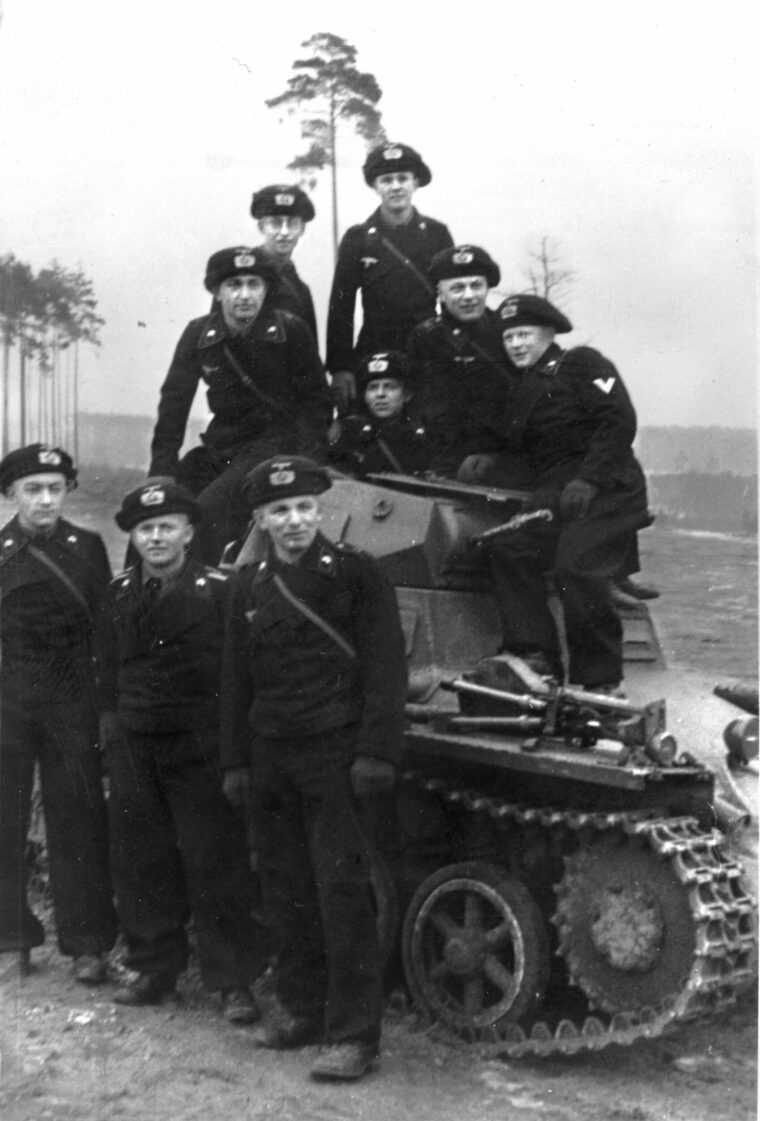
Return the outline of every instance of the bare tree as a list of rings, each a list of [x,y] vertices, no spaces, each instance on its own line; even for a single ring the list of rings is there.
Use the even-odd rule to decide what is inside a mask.
[[[385,140],[380,113],[376,107],[383,94],[374,76],[356,69],[357,50],[345,40],[333,34],[324,32],[315,34],[301,44],[311,55],[293,62],[293,74],[284,93],[265,101],[268,108],[286,107],[289,113],[302,113],[301,134],[309,148],[290,162],[289,169],[298,172],[304,185],[313,187],[317,172],[329,166],[331,174],[333,252],[337,255],[338,237],[337,173],[337,130],[340,123],[352,123],[355,132],[371,147]]]
[[[523,271],[530,284],[529,291],[553,302],[566,298],[567,294],[576,275],[573,269],[567,266],[561,254],[559,240],[549,235],[543,235],[537,247],[528,249],[528,264]]]

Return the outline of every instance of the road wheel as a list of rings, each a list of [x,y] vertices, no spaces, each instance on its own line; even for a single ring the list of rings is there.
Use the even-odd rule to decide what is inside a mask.
[[[408,986],[416,1003],[434,1019],[471,1038],[494,1024],[528,1018],[541,1004],[549,973],[548,939],[540,911],[523,885],[496,866],[480,862],[469,862],[444,867],[426,879],[416,892],[406,912],[402,937],[403,964]]]
[[[662,1000],[677,995],[691,969],[695,946],[695,931],[687,887],[680,882],[668,862],[637,841],[628,839],[600,839],[566,860],[566,871],[558,890],[560,900],[555,921],[560,931],[560,952],[567,962],[573,981],[585,992],[592,1004],[611,1013],[658,1006]]]

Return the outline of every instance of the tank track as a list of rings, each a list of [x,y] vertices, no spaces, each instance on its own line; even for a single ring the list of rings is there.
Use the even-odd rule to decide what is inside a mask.
[[[536,1021],[528,1032],[518,1024],[493,1025],[469,1034],[468,1041],[478,1045],[486,1055],[510,1057],[566,1055],[599,1050],[612,1044],[629,1045],[640,1039],[654,1039],[674,1023],[717,1013],[733,1005],[739,988],[753,981],[753,959],[757,944],[755,928],[756,903],[741,884],[742,867],[724,856],[720,848],[721,833],[704,831],[693,817],[663,817],[655,811],[613,812],[584,812],[518,805],[471,790],[463,790],[446,781],[408,771],[403,779],[471,813],[488,815],[494,822],[574,831],[617,833],[639,838],[660,858],[668,861],[679,881],[687,887],[696,936],[692,965],[678,993],[655,1007],[643,1007],[611,1015],[603,1012],[563,1017],[556,1022]],[[561,929],[562,918],[556,913],[550,920]],[[563,956],[561,938],[558,953]]]

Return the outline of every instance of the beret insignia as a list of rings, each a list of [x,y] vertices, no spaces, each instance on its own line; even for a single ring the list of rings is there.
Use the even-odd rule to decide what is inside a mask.
[[[464,265],[472,263],[474,259],[474,255],[472,251],[468,249],[462,249],[452,254],[452,262],[458,265]]]
[[[275,205],[288,207],[293,206],[296,197],[290,193],[279,193],[274,196]]]
[[[384,149],[383,154],[383,158],[387,160],[394,160],[402,158],[403,152],[401,148],[395,146],[391,146]]]
[[[257,265],[255,256],[247,252],[242,252],[234,255],[234,268],[239,269]]]
[[[269,476],[270,485],[275,486],[287,486],[295,481],[295,473],[290,463],[286,462],[282,463],[279,462],[272,465],[272,470]]]
[[[38,459],[40,464],[50,466],[60,466],[62,461],[60,453],[51,448],[41,448],[38,453]]]
[[[148,506],[161,505],[165,500],[165,491],[162,487],[156,486],[149,486],[140,494],[140,503],[144,506]]]
[[[383,373],[387,371],[389,366],[387,358],[377,357],[368,362],[368,371],[372,373]]]
[[[511,301],[505,301],[500,310],[501,319],[506,319],[513,318],[517,312],[517,301],[513,300]]]

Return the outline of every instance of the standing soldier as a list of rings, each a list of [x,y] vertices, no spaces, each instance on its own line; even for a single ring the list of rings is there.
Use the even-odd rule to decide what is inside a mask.
[[[102,538],[61,518],[67,492],[76,485],[77,472],[67,452],[37,443],[9,453],[0,464],[0,488],[16,507],[16,516],[3,528],[0,540],[0,638],[3,644],[0,677],[0,951],[20,950],[24,954],[44,941],[44,929],[27,904],[25,853],[35,763],[39,768],[49,856],[49,870],[60,953],[72,957],[74,979],[89,985],[106,980],[106,955],[115,943],[116,929],[108,862],[106,809],[103,794],[95,693],[94,650],[95,621],[111,574]]]
[[[326,1043],[311,1072],[315,1078],[356,1079],[364,1075],[377,1058],[381,1026],[381,969],[366,842],[360,823],[359,798],[390,790],[401,747],[406,681],[404,642],[394,593],[369,555],[331,542],[319,533],[321,494],[331,486],[328,473],[307,458],[279,456],[257,466],[249,476],[247,494],[269,548],[264,560],[239,571],[232,590],[225,646],[222,705],[222,764],[227,770],[224,787],[232,801],[244,798],[251,782],[264,900],[279,945],[275,982],[278,1003],[266,1012],[254,1038],[261,1047],[286,1048],[320,1040]]]
[[[454,244],[446,225],[418,213],[413,204],[414,191],[431,183],[432,173],[414,148],[390,142],[372,150],[363,167],[365,182],[380,196],[381,206],[363,223],[349,228],[341,240],[328,310],[326,362],[341,409],[355,394],[353,371],[359,359],[372,352],[388,350],[404,351],[411,328],[435,313],[435,290],[426,272],[435,254]],[[354,345],[354,324],[356,292],[362,290],[363,324]]]
[[[162,389],[152,444],[149,476],[170,476],[198,497],[203,517],[199,557],[217,563],[226,544],[241,533],[247,521],[235,504],[239,484],[251,467],[279,449],[324,457],[332,411],[329,390],[313,335],[303,321],[273,305],[280,277],[262,248],[233,247],[215,252],[208,261],[204,285],[216,298],[212,314],[191,321],[182,334]],[[200,381],[208,386],[207,399],[212,418],[202,438],[202,445],[178,459],[190,410]]]
[[[223,795],[218,756],[218,715],[226,576],[185,557],[200,513],[191,494],[178,485],[145,484],[126,495],[115,521],[129,536],[140,561],[111,584],[104,626],[104,646],[111,652],[102,689],[109,744],[111,855],[117,907],[127,945],[126,963],[135,973],[113,995],[118,1004],[155,1004],[174,989],[189,957],[185,924],[192,913],[202,978],[206,989],[221,992],[227,1019],[247,1023],[258,1016],[248,987],[266,963],[258,957],[259,942],[251,915],[252,891],[243,825]]]
[[[628,556],[633,534],[648,522],[646,480],[631,448],[636,432],[636,413],[616,367],[592,347],[577,347],[564,351],[555,343],[555,336],[573,330],[570,321],[548,301],[531,293],[509,296],[498,308],[506,351],[515,368],[516,390],[504,433],[510,447],[524,456],[531,474],[532,508],[551,510],[552,521],[537,521],[499,539],[494,548],[494,580],[502,615],[505,648],[531,662],[539,672],[558,673],[559,649],[555,624],[547,604],[545,573],[552,572],[564,610],[571,682],[596,691],[615,690],[622,680],[622,627],[610,595],[610,581]]]
[[[428,275],[437,288],[441,314],[417,326],[409,337],[408,350],[411,372],[410,384],[415,396],[415,407],[423,419],[431,446],[431,469],[440,475],[457,477],[462,481],[495,483],[496,454],[504,445],[502,430],[509,403],[512,375],[501,341],[501,320],[486,304],[489,289],[500,283],[500,269],[484,249],[469,244],[443,250],[433,258]],[[518,485],[514,473],[510,471],[509,485]]]
[[[305,229],[305,225],[315,217],[315,211],[309,196],[299,186],[275,184],[265,187],[254,193],[250,211],[264,239],[262,247],[277,272],[279,284],[274,300],[274,306],[297,316],[305,322],[317,341],[317,324],[311,292],[308,286],[300,277],[292,261],[294,251]]]

